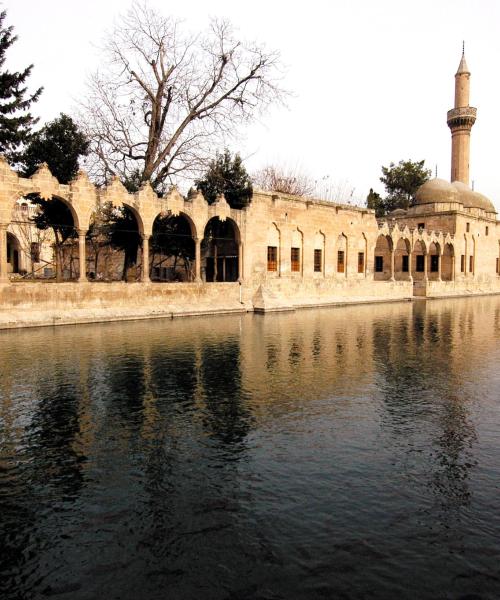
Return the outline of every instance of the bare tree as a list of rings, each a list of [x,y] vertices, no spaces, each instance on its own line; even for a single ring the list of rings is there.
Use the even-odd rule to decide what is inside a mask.
[[[342,179],[338,180],[330,178],[330,175],[325,175],[320,179],[315,181],[315,195],[319,198],[335,203],[344,204],[357,204],[357,201],[354,197],[355,188],[352,185],[347,179]]]
[[[207,31],[196,35],[183,35],[179,22],[160,14],[146,5],[135,4],[120,20],[105,42],[103,68],[91,77],[88,97],[82,104],[81,123],[93,144],[89,169],[101,181],[118,174],[123,180],[150,181],[159,192],[179,176],[193,177],[205,166],[215,147],[221,147],[227,137],[235,135],[239,125],[252,119],[272,103],[282,101],[285,93],[279,86],[279,58],[277,52],[268,52],[258,45],[242,43],[235,38],[230,24],[226,21],[212,20]]]
[[[254,174],[252,180],[256,187],[266,191],[272,191],[287,194],[303,196],[312,196],[315,190],[315,182],[308,176],[300,172],[296,169],[268,165]]]

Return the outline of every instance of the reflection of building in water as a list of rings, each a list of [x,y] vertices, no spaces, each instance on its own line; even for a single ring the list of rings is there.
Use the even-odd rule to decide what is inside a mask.
[[[476,118],[476,109],[469,105],[470,73],[463,55],[455,79],[455,106],[447,114],[452,137],[451,182],[433,178],[417,191],[415,205],[407,210],[396,210],[385,220],[377,222],[373,211],[349,205],[338,205],[320,200],[255,191],[250,206],[242,210],[231,209],[222,196],[209,206],[200,193],[190,193],[186,199],[175,189],[160,199],[147,184],[137,194],[129,194],[117,178],[105,188],[97,189],[82,171],[70,185],[60,185],[44,165],[29,179],[18,177],[4,161],[0,161],[0,249],[0,281],[7,284],[11,272],[30,268],[23,263],[11,216],[12,208],[22,195],[32,194],[62,202],[68,207],[75,231],[71,249],[74,254],[74,266],[65,275],[87,285],[84,294],[75,287],[64,287],[64,303],[84,308],[103,301],[103,295],[108,294],[110,304],[126,306],[129,299],[122,286],[90,286],[88,279],[108,278],[104,255],[98,260],[87,235],[96,213],[96,205],[108,203],[124,209],[130,220],[130,235],[136,236],[138,244],[137,265],[129,276],[146,284],[137,291],[147,306],[158,303],[158,289],[166,290],[161,302],[179,307],[190,303],[189,310],[196,311],[198,299],[203,296],[217,310],[225,302],[232,302],[240,309],[270,310],[348,301],[397,299],[418,296],[441,296],[500,291],[500,234],[494,206],[486,197],[469,188],[469,143],[471,130]],[[161,241],[174,234],[159,216],[175,220],[177,245],[182,247],[175,260],[165,253]],[[44,302],[42,288],[29,289],[34,301]],[[7,287],[3,286],[4,306],[11,302]],[[58,294],[58,288],[51,288],[51,297]],[[30,245],[29,251],[34,257],[36,248]],[[163,285],[149,286],[151,280]]]
[[[0,388],[0,421],[5,439],[11,447],[23,447],[23,457],[38,452],[49,453],[52,436],[69,451],[71,462],[54,466],[54,473],[65,477],[69,492],[77,490],[86,469],[86,457],[95,451],[96,444],[108,427],[119,432],[115,443],[125,450],[141,440],[151,445],[151,469],[169,469],[155,449],[169,440],[164,451],[171,462],[187,442],[182,436],[186,412],[192,415],[191,427],[216,445],[243,450],[253,432],[279,423],[315,419],[330,419],[337,438],[350,436],[351,428],[363,423],[375,437],[382,431],[387,449],[393,448],[398,461],[412,461],[411,452],[423,452],[422,485],[428,485],[442,503],[458,507],[469,500],[468,479],[474,464],[475,427],[470,412],[471,382],[495,367],[500,326],[500,302],[494,297],[336,308],[265,316],[228,316],[208,321],[195,319],[84,326],[70,330],[59,328],[4,333],[0,356],[4,368]],[[72,385],[63,382],[62,374],[70,377]]]

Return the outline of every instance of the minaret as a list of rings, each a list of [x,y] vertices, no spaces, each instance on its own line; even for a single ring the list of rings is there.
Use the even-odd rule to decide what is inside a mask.
[[[452,136],[451,175],[451,181],[460,181],[469,186],[470,131],[476,120],[477,109],[469,106],[470,78],[470,73],[465,58],[463,46],[462,57],[455,78],[455,99],[454,108],[448,111],[447,116],[447,123],[450,128]]]

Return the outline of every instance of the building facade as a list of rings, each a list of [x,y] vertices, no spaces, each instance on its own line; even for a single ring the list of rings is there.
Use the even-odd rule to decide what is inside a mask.
[[[492,202],[469,187],[470,133],[476,118],[476,109],[469,106],[470,73],[463,55],[455,79],[455,107],[449,111],[447,121],[452,134],[451,183],[437,178],[427,182],[417,191],[415,204],[406,211],[397,210],[378,222],[373,211],[364,208],[269,192],[254,192],[251,204],[243,210],[232,209],[222,196],[210,206],[199,192],[185,198],[175,189],[160,199],[147,184],[134,194],[129,194],[117,178],[102,190],[95,187],[83,171],[68,185],[60,185],[44,164],[30,179],[19,177],[4,160],[0,160],[0,297],[3,307],[15,307],[21,303],[24,288],[34,301],[44,296],[49,307],[98,305],[103,308],[126,307],[132,295],[120,283],[108,284],[94,280],[86,236],[98,205],[110,201],[114,207],[126,207],[134,217],[142,243],[139,256],[138,283],[134,284],[134,307],[139,296],[142,306],[172,305],[189,308],[190,313],[196,313],[197,303],[206,311],[227,305],[230,297],[241,310],[267,311],[336,303],[402,299],[417,296],[446,296],[500,292],[500,231]],[[71,212],[78,241],[74,283],[52,286],[49,296],[39,291],[43,283],[15,283],[10,274],[15,271],[16,219],[20,199],[29,194],[38,194],[45,199],[55,198],[65,203]],[[192,244],[192,260],[186,275],[174,283],[161,283],[161,272],[150,255],[149,242],[159,217],[167,215],[181,219]]]

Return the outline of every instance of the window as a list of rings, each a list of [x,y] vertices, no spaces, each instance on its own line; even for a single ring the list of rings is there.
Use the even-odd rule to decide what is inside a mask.
[[[322,250],[320,249],[315,249],[314,252],[314,272],[322,272]]]
[[[21,210],[24,212],[28,212],[28,204],[26,203],[22,203],[21,206]]]
[[[359,252],[358,255],[358,273],[364,273],[364,252]]]
[[[472,274],[474,270],[474,258],[472,254],[469,258],[469,270]]]
[[[426,223],[422,222],[417,224],[419,225],[417,226],[419,230],[421,230],[425,229],[425,224]]]
[[[342,273],[346,272],[345,271],[345,254],[343,250],[339,250],[337,254],[337,272]]]
[[[439,268],[439,256],[437,255],[431,255],[431,261],[430,268],[431,272],[438,272]]]
[[[403,255],[402,258],[402,272],[409,272],[409,256],[407,255]]]
[[[487,225],[485,228],[485,235],[488,236],[489,234],[489,228]]]
[[[277,247],[273,246],[268,246],[267,251],[267,270],[273,272],[277,271]]]
[[[36,263],[40,262],[40,243],[36,242],[32,242],[30,248],[30,253],[32,262]]]
[[[464,273],[465,271],[465,255],[461,255],[461,272]]]
[[[425,265],[425,256],[423,255],[416,255],[416,271],[419,272],[424,272],[425,268],[424,263]]]
[[[470,224],[468,221],[466,224],[466,232],[470,232]]]
[[[383,272],[383,256],[375,256],[375,272]]]
[[[300,248],[293,248],[292,246],[291,251],[291,271],[294,272],[300,272]]]

